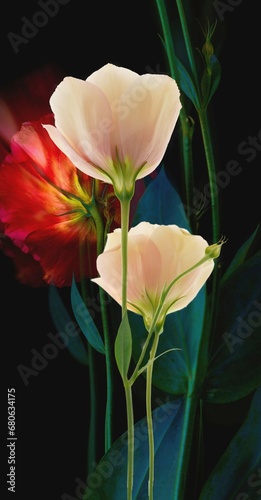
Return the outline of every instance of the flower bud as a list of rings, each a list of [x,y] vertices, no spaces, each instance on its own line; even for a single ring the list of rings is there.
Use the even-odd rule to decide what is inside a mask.
[[[213,244],[209,246],[205,249],[205,253],[210,259],[214,259],[218,257],[219,257],[221,250],[222,245],[226,242],[225,238],[222,237],[220,241],[217,243]]]
[[[210,39],[207,39],[202,48],[202,53],[204,56],[206,61],[209,61],[210,57],[214,54],[214,48],[212,42],[211,43]]]

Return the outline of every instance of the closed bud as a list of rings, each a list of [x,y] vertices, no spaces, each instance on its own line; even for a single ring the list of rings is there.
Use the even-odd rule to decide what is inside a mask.
[[[213,45],[211,41],[207,39],[202,48],[202,52],[207,62],[213,54],[214,53],[214,49]]]
[[[223,236],[220,241],[217,243],[213,244],[209,246],[205,249],[205,254],[209,257],[207,258],[213,259],[218,258],[220,254],[222,245],[226,242],[226,240]]]
[[[205,59],[207,65],[208,65],[211,57],[214,53],[214,48],[212,43],[211,40],[213,36],[216,26],[216,22],[212,25],[210,25],[208,21],[204,30],[203,28],[203,32],[205,37],[205,42],[202,48],[202,53]]]

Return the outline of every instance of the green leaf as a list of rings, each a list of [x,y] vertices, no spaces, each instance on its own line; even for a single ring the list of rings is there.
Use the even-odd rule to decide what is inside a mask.
[[[211,99],[216,91],[220,82],[221,74],[221,66],[216,56],[214,54],[209,58],[208,65],[204,71],[201,83],[201,87],[203,102],[203,106],[206,107],[209,103]]]
[[[69,332],[69,328],[73,321],[63,303],[59,294],[55,286],[50,286],[49,289],[48,299],[49,301],[49,308],[52,319],[57,331],[61,333],[63,337],[66,335],[66,346],[71,355],[79,362],[85,365],[88,365],[88,355],[85,347],[79,335],[75,336],[70,336]]]
[[[212,471],[201,492],[199,500],[245,500],[255,498],[260,498],[261,494],[261,424],[261,387],[259,387],[254,394],[249,412],[244,422],[230,443],[225,452]]]
[[[213,403],[225,403],[235,401],[248,395],[261,384],[261,303],[260,299],[261,295],[261,250],[236,269],[227,279],[221,288],[216,329],[216,336],[218,336],[218,342],[216,342],[215,351],[209,366],[205,386],[204,398]]]
[[[179,74],[179,84],[181,89],[184,93],[192,102],[196,108],[197,109],[199,108],[200,104],[196,89],[192,78],[187,70],[180,60],[176,57],[177,66],[177,70]]]
[[[76,283],[73,277],[71,289],[71,303],[72,307],[76,320],[82,331],[82,332],[92,347],[100,353],[105,354],[105,347],[103,341],[97,328],[79,292]]]
[[[123,317],[119,328],[117,334],[115,342],[115,357],[118,368],[123,380],[127,378],[127,375],[129,367],[132,354],[132,335],[131,330],[128,319],[128,315],[126,312]]]
[[[146,189],[139,202],[134,216],[133,223],[134,226],[140,222],[145,221],[155,224],[175,224],[188,230],[190,230],[189,223],[185,213],[184,206],[178,193],[168,178],[166,174],[164,166],[162,166],[156,178],[152,180]]]
[[[222,286],[225,282],[230,276],[245,260],[253,242],[254,242],[259,230],[259,226],[257,226],[257,227],[253,233],[239,249],[236,253],[231,263],[223,276],[221,282]]]
[[[155,499],[171,499],[173,490],[181,437],[181,431],[184,415],[184,401],[181,399],[168,402],[160,406],[153,411],[153,421],[155,456],[155,481],[154,483]],[[124,433],[113,445],[111,449],[106,453],[97,466],[95,472],[87,477],[87,488],[83,500],[97,500],[101,499],[106,500],[122,500],[126,498],[127,456],[127,433]],[[135,425],[135,438],[134,442],[135,452],[133,499],[147,499],[148,477],[148,436],[146,419],[144,418]],[[95,481],[92,481],[92,474],[94,479],[95,473]]]

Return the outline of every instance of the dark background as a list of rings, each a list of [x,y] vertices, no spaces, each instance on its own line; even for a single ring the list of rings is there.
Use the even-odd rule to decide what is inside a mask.
[[[48,289],[33,290],[17,283],[11,260],[1,254],[1,309],[2,377],[6,382],[2,398],[3,414],[8,386],[16,389],[16,419],[17,433],[16,456],[16,498],[59,500],[63,493],[74,495],[77,477],[84,480],[86,473],[86,453],[88,434],[88,369],[76,362],[66,350],[61,351],[38,376],[29,377],[29,386],[25,386],[17,370],[18,365],[23,364],[29,367],[32,356],[31,348],[41,352],[50,331],[55,333],[48,306]],[[160,35],[161,29],[155,3],[148,0],[125,2],[82,2],[78,0],[70,0],[59,6],[59,11],[26,42],[20,44],[16,54],[7,35],[11,32],[22,36],[22,17],[32,20],[36,13],[43,10],[41,2],[6,2],[1,17],[1,53],[2,68],[0,81],[1,89],[6,89],[14,84],[18,78],[48,65],[52,65],[66,75],[84,78],[108,62],[129,68],[139,73],[151,72],[165,73],[169,71]],[[228,239],[222,258],[222,264],[225,268],[241,244],[252,234],[260,220],[260,160],[261,140],[260,121],[260,30],[258,2],[242,0],[219,16],[214,1],[206,2],[207,8],[203,9],[203,2],[187,2],[192,20],[191,31],[195,47],[202,47],[202,35],[200,23],[204,26],[207,14],[211,22],[218,21],[213,41],[222,69],[221,83],[213,99],[211,108],[220,170],[225,170],[228,160],[237,160],[242,168],[241,174],[232,179],[228,186],[220,192],[221,216],[221,231]],[[206,438],[209,442],[208,465],[210,469],[243,418],[247,407],[243,401],[233,405],[224,405],[209,409],[206,425]],[[167,170],[179,187],[180,183],[176,131],[166,154],[165,162]],[[194,143],[198,184],[206,181],[205,166],[197,128]],[[238,152],[238,145],[259,133],[259,147],[255,148],[254,160],[248,161],[249,155]],[[125,431],[125,413],[124,400],[119,397],[115,419],[118,433]],[[209,226],[209,212],[200,220],[200,233],[204,236],[211,234]],[[173,28],[179,30],[173,1],[168,6],[173,17]],[[137,397],[136,406],[137,418],[142,416],[143,407]],[[101,360],[98,355],[97,363],[102,381],[104,376]],[[68,302],[68,290],[62,290],[63,299]],[[99,382],[97,391],[104,391],[103,385]],[[5,422],[3,418],[3,433],[6,438]],[[101,423],[103,408],[101,403],[100,413]],[[38,95],[36,87],[31,93]],[[196,119],[196,113],[192,109],[192,116]]]

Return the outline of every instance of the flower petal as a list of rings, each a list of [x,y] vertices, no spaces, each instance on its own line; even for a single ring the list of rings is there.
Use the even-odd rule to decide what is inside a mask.
[[[76,167],[84,173],[102,181],[109,183],[112,183],[108,175],[102,171],[97,170],[97,167],[96,167],[87,161],[79,154],[75,150],[68,142],[60,132],[57,128],[51,125],[42,125],[47,131],[49,135],[52,140],[56,145],[69,159]]]
[[[48,126],[46,128],[51,135],[54,141],[79,169],[90,175],[93,175],[93,165],[97,166],[104,171],[108,170],[108,159],[111,158],[111,131],[113,126],[111,109],[105,96],[100,89],[91,83],[86,81],[71,77],[66,77],[57,87],[50,100],[50,104],[55,117],[55,125],[63,138],[55,131]],[[105,180],[102,174],[101,177],[95,177]]]
[[[108,63],[102,67],[98,70],[92,73],[86,80],[99,88],[103,93],[106,97],[111,107],[112,111],[116,111],[119,103],[119,98],[137,78],[139,75],[131,70]]]
[[[164,155],[178,117],[181,108],[180,95],[176,82],[171,78],[165,75],[158,75],[146,74],[138,77],[121,98],[121,113],[118,115],[121,140],[122,156],[123,154],[122,162],[128,157],[132,163],[137,169],[146,162],[146,164],[140,173],[137,178],[141,178],[150,173],[158,166]]]

